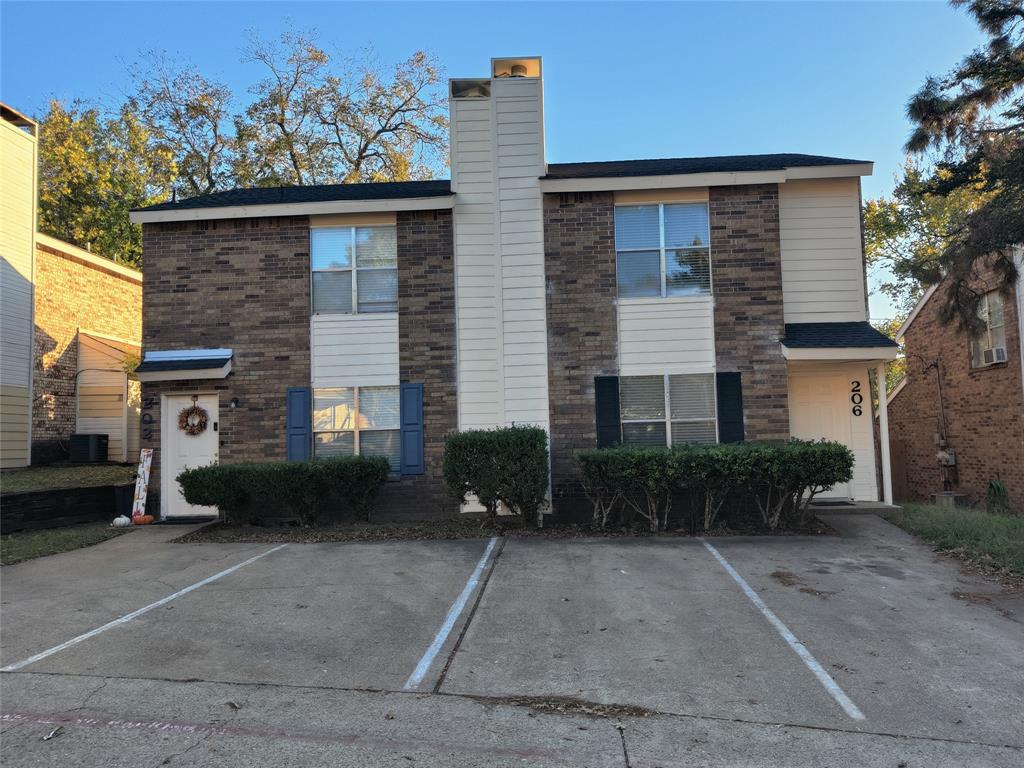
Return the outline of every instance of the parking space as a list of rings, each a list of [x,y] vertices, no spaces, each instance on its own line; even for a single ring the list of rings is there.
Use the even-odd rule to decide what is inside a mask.
[[[1024,757],[1016,704],[1024,699],[1024,632],[1014,605],[957,599],[951,592],[993,590],[875,517],[836,517],[839,536],[713,539],[605,539],[571,540],[527,538],[294,545],[178,545],[141,531],[85,551],[3,569],[3,660],[17,670],[3,674],[5,763],[43,764],[60,750],[37,743],[43,725],[57,723],[90,750],[124,740],[124,717],[164,731],[166,750],[196,747],[191,734],[236,743],[236,758],[269,739],[286,752],[325,749],[339,765],[365,711],[388,722],[364,726],[382,765],[404,749],[429,764],[480,764],[625,765],[627,740],[636,739],[634,765],[670,765],[672,757],[701,754],[699,735],[681,745],[682,726],[722,740],[722,756],[737,748],[716,723],[744,723],[743,728],[793,728],[792,754],[832,749],[850,733],[868,739],[842,747],[892,757],[916,738],[920,754],[937,754],[936,745],[961,742],[979,765],[1004,765]],[[600,705],[615,718],[594,724],[587,714]],[[489,735],[484,752],[471,724],[483,722]],[[212,735],[209,723],[232,727]]]

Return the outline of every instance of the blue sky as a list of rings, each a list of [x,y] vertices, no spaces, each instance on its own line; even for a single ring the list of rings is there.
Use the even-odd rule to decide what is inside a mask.
[[[400,60],[418,48],[435,53],[451,76],[484,76],[491,56],[539,54],[544,57],[547,155],[551,162],[772,152],[825,154],[876,161],[874,176],[863,181],[865,198],[888,193],[903,158],[902,145],[910,129],[903,112],[906,101],[929,74],[942,74],[983,38],[965,13],[938,2],[896,3],[474,3],[66,2],[0,2],[0,99],[26,113],[40,115],[50,97],[100,99],[116,105],[128,88],[127,66],[147,49],[165,50],[242,91],[259,76],[253,65],[241,64],[239,51],[252,30],[269,37],[288,27],[315,29],[330,52],[354,52],[371,45],[383,62]],[[872,296],[872,316],[891,314],[883,297]]]

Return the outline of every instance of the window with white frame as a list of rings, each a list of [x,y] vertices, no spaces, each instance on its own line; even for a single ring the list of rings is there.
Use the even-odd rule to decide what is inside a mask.
[[[1002,296],[997,292],[991,292],[982,296],[978,311],[979,315],[985,326],[985,330],[970,340],[971,368],[983,367],[998,362],[1005,362],[1005,350],[1006,344]],[[1003,352],[1002,356],[997,352],[1000,348]]]
[[[709,216],[706,202],[688,203],[625,205],[615,207],[615,229],[618,296],[622,298],[660,297],[710,294],[711,289]]]
[[[397,246],[396,228],[392,226],[365,226],[361,227],[335,227],[315,228],[311,230],[312,310],[314,314],[396,312],[398,307]]]
[[[717,418],[715,377],[713,373],[703,374],[679,374],[623,377],[619,378],[622,445],[643,446],[668,446],[687,443],[717,443]]]
[[[314,456],[321,457],[343,455],[380,455],[388,458],[393,472],[400,468],[400,395],[398,386],[375,386],[313,389],[313,410]]]

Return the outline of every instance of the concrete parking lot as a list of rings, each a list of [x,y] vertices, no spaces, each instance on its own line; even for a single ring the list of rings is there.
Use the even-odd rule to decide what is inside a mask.
[[[181,529],[144,529],[92,548],[3,568],[0,635],[2,759],[6,766],[64,765],[601,766],[1021,766],[1024,762],[1020,704],[1024,699],[1024,606],[874,516],[829,516],[837,536],[691,539],[528,539],[272,545],[170,544]]]

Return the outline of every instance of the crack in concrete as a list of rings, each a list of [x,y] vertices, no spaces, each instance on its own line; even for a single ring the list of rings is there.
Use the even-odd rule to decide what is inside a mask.
[[[214,735],[214,731],[208,731],[201,737],[192,744],[183,750],[168,756],[159,763],[157,764],[157,768],[171,764],[175,760],[182,757],[194,749],[200,746],[208,740]]]
[[[308,685],[262,682],[246,682],[210,679],[99,675],[83,673],[19,671],[1,673],[5,675],[38,675],[61,678],[103,678],[107,680],[159,682],[175,684],[201,684],[273,689],[325,691],[374,695],[396,695],[427,699],[434,697],[473,701],[483,706],[494,705],[515,706],[514,700],[548,700],[559,697],[543,696],[489,696],[450,692],[406,691],[399,689],[323,685]],[[881,731],[864,730],[779,721],[772,721],[661,710],[649,710],[631,705],[604,704],[582,700],[576,700],[595,709],[608,708],[638,709],[650,713],[643,715],[625,715],[629,717],[661,717],[772,727],[780,727],[832,733],[879,737],[911,741],[931,742],[1005,749],[1024,752],[1024,744],[1011,744]],[[552,711],[538,713],[554,716],[578,716],[583,713]]]
[[[625,729],[624,725],[618,724],[616,727],[620,738],[622,749],[624,765],[624,768],[631,768],[631,765],[628,750],[626,742]]]

